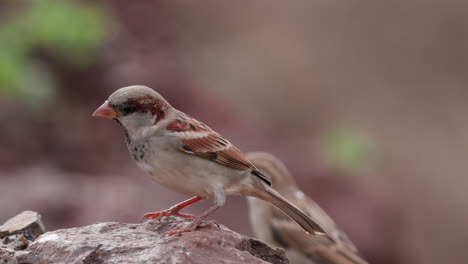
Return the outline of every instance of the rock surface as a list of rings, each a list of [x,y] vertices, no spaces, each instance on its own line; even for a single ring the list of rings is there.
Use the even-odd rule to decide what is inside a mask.
[[[2,238],[13,235],[18,234],[22,234],[30,240],[34,240],[36,237],[45,232],[45,229],[41,219],[41,215],[36,212],[30,211],[25,211],[21,213],[10,219],[2,225],[0,227],[0,238]]]
[[[41,217],[38,213],[30,211],[25,211],[10,219],[4,224],[0,226],[0,264],[13,264],[34,263],[31,252],[27,251],[24,251],[35,238],[44,233],[44,226],[41,220]]]
[[[289,263],[282,249],[271,247],[257,240],[236,233],[223,226],[218,226],[200,228],[193,232],[183,234],[170,237],[160,237],[164,233],[175,227],[186,225],[190,220],[173,217],[165,217],[140,224],[114,223],[99,223],[88,226],[59,230],[46,233],[37,238],[26,250],[15,252],[15,259],[20,263],[91,263],[95,264],[108,263],[217,263]]]

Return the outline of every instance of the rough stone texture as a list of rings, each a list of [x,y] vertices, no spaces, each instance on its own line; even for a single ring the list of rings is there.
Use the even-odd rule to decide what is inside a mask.
[[[0,238],[2,238],[13,235],[17,234],[21,234],[31,241],[41,234],[45,233],[45,229],[41,219],[41,215],[36,212],[30,211],[25,211],[21,213],[10,219],[2,225],[0,227]]]
[[[14,258],[16,262],[17,261],[18,264],[37,263],[35,259],[35,257],[33,253],[29,251],[21,250],[20,251],[16,251],[14,254]]]
[[[14,255],[15,251],[7,248],[0,247],[0,263],[3,264],[14,264],[19,263],[15,260]]]
[[[25,236],[18,234],[14,235],[12,235],[4,238],[3,237],[2,242],[0,245],[3,248],[8,248],[14,250],[14,251],[26,249],[29,244],[31,241],[32,240],[28,240]]]
[[[39,235],[44,233],[44,226],[41,220],[41,217],[38,213],[30,211],[25,211],[10,219],[4,224],[0,226],[0,264],[17,264],[34,263],[34,256],[28,251],[24,251],[33,240]]]
[[[163,233],[177,226],[186,225],[190,220],[173,217],[165,217],[141,224],[112,223],[98,223],[93,225],[49,232],[42,235],[28,247],[27,251],[19,251],[14,255],[22,257],[21,263],[127,263],[223,263],[289,263],[282,249],[274,248],[254,239],[240,235],[222,226],[205,227],[192,232],[170,237],[160,237]]]

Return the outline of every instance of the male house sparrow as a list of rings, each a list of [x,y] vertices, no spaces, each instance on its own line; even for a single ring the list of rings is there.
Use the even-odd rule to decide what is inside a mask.
[[[284,164],[278,159],[271,154],[260,152],[248,153],[246,156],[254,165],[266,175],[270,177],[273,186],[277,186],[278,192],[298,206],[301,210],[314,219],[321,225],[327,234],[323,236],[308,236],[290,220],[269,204],[255,198],[248,197],[248,202],[252,227],[257,237],[261,240],[273,245],[285,248],[288,258],[295,264],[315,263],[326,264],[363,264],[367,262],[358,256],[356,247],[346,236],[343,232],[338,229],[332,219],[313,201],[302,193],[297,186],[293,178]]]
[[[273,189],[270,182],[235,146],[204,124],[174,108],[159,94],[150,88],[143,86],[136,85],[122,88],[116,91],[94,112],[93,116],[109,118],[116,120],[124,130],[128,149],[139,167],[150,174],[153,180],[168,188],[181,193],[196,196],[165,211],[144,214],[143,218],[154,219],[163,216],[173,215],[194,219],[188,226],[170,231],[165,235],[172,235],[195,230],[199,226],[207,226],[203,220],[214,211],[226,203],[226,195],[234,194],[257,197],[274,205],[294,220],[307,232],[311,234],[324,234],[323,228]],[[215,204],[198,217],[179,213],[179,211],[204,198],[213,198]]]

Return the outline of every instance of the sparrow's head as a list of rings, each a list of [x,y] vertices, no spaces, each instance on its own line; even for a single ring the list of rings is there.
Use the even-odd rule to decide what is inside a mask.
[[[119,122],[129,134],[133,134],[134,135],[140,133],[147,128],[153,126],[157,123],[165,118],[172,109],[171,105],[158,93],[152,89],[145,86],[137,85],[121,88],[111,94],[108,99],[92,114],[95,116],[113,119]]]
[[[272,185],[275,189],[279,189],[282,187],[286,187],[295,186],[295,182],[292,176],[287,168],[283,162],[276,157],[271,154],[264,152],[253,152],[245,154],[248,159],[266,176],[271,180]]]

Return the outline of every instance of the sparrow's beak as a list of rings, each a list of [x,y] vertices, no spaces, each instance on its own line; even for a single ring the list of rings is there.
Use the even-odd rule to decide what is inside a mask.
[[[112,118],[116,118],[118,117],[118,113],[117,112],[113,110],[108,101],[105,101],[93,114],[92,116],[94,116],[112,119]]]

